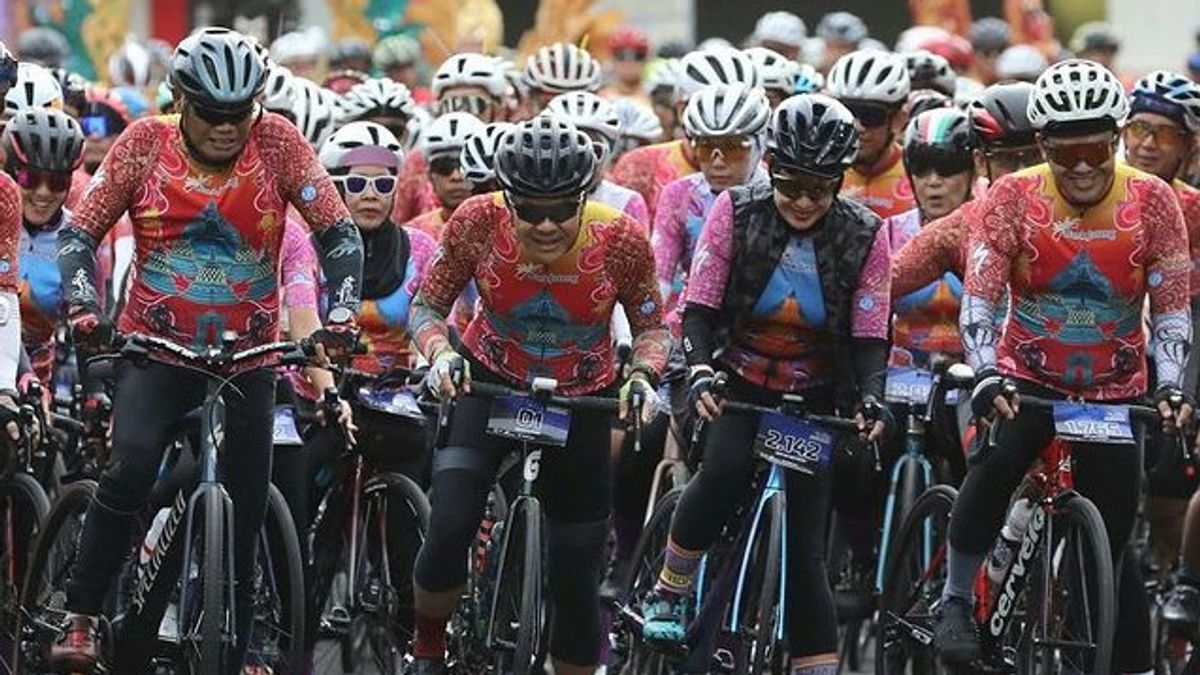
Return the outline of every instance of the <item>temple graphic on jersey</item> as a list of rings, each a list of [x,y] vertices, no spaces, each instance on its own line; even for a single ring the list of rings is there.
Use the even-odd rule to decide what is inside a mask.
[[[1116,335],[1127,335],[1136,330],[1140,316],[1139,308],[1114,292],[1113,286],[1094,263],[1087,251],[1082,251],[1050,281],[1048,293],[1022,298],[1016,307],[1015,318],[1021,325],[1040,337],[1053,337],[1067,344],[1088,345],[1098,344]]]

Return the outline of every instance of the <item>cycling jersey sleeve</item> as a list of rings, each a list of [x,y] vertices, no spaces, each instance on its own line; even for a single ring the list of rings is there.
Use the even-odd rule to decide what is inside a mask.
[[[70,212],[58,236],[59,265],[66,303],[99,307],[99,296],[96,289],[96,249],[100,241],[128,209],[136,192],[144,188],[157,161],[162,137],[161,125],[166,123],[156,118],[144,118],[130,125],[116,140],[86,188],[77,210]]]
[[[5,289],[0,289],[0,391],[15,389],[18,367],[22,352],[20,305],[16,291]]]
[[[1191,263],[1188,254],[1187,231],[1178,202],[1168,185],[1156,179],[1143,182],[1145,188],[1141,201],[1144,221],[1148,230],[1146,281],[1149,296],[1153,337],[1153,351],[1159,387],[1168,384],[1180,387],[1184,386],[1184,370],[1192,340],[1192,328],[1189,295],[1189,276]]]
[[[626,204],[623,212],[638,223],[642,232],[647,233],[649,227],[651,227],[651,221],[647,204],[641,194],[635,193]]]
[[[477,265],[491,245],[493,227],[498,216],[494,209],[491,195],[480,195],[469,199],[456,210],[446,225],[439,246],[430,263],[426,277],[412,303],[410,314],[410,332],[414,337],[418,350],[430,363],[437,353],[451,346],[446,320],[456,300],[473,277]]]
[[[685,302],[718,309],[722,306],[730,270],[732,253],[733,207],[729,192],[725,191],[717,197],[710,210],[698,242],[689,274],[689,280],[685,295]]]
[[[685,223],[687,211],[687,183],[683,181],[675,181],[664,187],[659,197],[652,229],[652,246],[655,256],[655,269],[660,292],[664,297],[668,297],[672,290],[676,269],[683,254]]]
[[[916,291],[939,279],[945,271],[961,272],[961,248],[966,228],[963,215],[959,209],[950,214],[927,224],[905,245],[892,256],[891,292],[892,298],[899,298]]]
[[[655,382],[664,371],[670,346],[670,337],[663,320],[662,302],[654,275],[654,259],[649,242],[630,219],[624,217],[606,251],[606,267],[617,288],[617,299],[625,308],[633,338],[631,368],[645,373]]]
[[[997,363],[996,348],[1000,339],[998,306],[1009,280],[1012,262],[1017,254],[1019,229],[1025,226],[1023,186],[1007,176],[1000,179],[989,191],[985,201],[977,211],[978,224],[973,224],[978,235],[971,240],[971,247],[967,261],[960,314],[960,328],[966,361],[977,373],[987,368],[995,368]]]
[[[20,191],[14,180],[5,173],[0,171],[0,291],[16,291],[19,283],[19,247],[22,209]]]
[[[281,254],[281,295],[285,309],[305,309],[318,310],[319,268],[316,253],[310,240],[302,225],[294,220],[288,219],[285,224]]]
[[[411,228],[404,227],[409,239],[410,251],[409,255],[413,265],[414,278],[417,289],[427,276],[431,263],[437,250],[438,243],[436,239],[428,233]]]
[[[891,257],[887,228],[881,227],[876,233],[875,239],[860,273],[858,287],[854,295],[851,319],[851,332],[854,337],[887,339],[890,314]]]

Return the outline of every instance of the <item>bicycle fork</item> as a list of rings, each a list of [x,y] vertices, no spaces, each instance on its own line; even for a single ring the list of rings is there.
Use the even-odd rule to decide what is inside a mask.
[[[910,437],[907,442],[906,452],[897,461],[893,469],[890,481],[888,494],[885,505],[880,551],[878,556],[875,582],[876,594],[882,594],[884,580],[891,539],[899,485],[903,470],[909,463],[916,462],[922,473],[925,489],[933,484],[933,472],[931,462],[919,451],[918,438]],[[927,563],[932,557],[932,525],[927,520],[924,527],[923,548],[923,561]]]
[[[751,571],[754,544],[758,537],[764,514],[775,499],[784,500],[785,508],[781,509],[782,522],[771,521],[770,527],[780,529],[781,533],[779,586],[776,606],[775,639],[781,640],[784,633],[784,616],[787,569],[787,557],[786,496],[784,478],[784,470],[776,464],[772,464],[764,487],[758,499],[747,543],[743,551],[728,626],[730,632],[737,633],[739,629],[737,624],[740,617],[744,590]]]

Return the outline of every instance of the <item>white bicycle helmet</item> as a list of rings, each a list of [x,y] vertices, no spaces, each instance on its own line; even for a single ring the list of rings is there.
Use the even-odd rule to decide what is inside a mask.
[[[462,150],[460,161],[464,178],[468,181],[474,183],[483,183],[495,177],[495,155],[501,136],[509,130],[516,128],[515,124],[503,122],[489,123],[468,138]]]
[[[698,138],[728,136],[755,136],[764,131],[770,119],[771,106],[762,89],[736,83],[729,85],[715,85],[703,88],[689,99],[683,117],[683,127],[688,137],[694,139]]]
[[[420,146],[426,158],[431,158],[436,155],[448,153],[460,153],[467,142],[472,136],[484,130],[485,124],[471,114],[463,112],[450,112],[436,118],[424,129]]]
[[[838,11],[826,14],[821,19],[816,30],[818,36],[827,42],[834,41],[857,45],[863,40],[869,37],[868,29],[862,19],[856,15],[846,11]]]
[[[626,98],[619,98],[614,100],[612,105],[620,122],[621,138],[630,138],[648,142],[657,142],[663,137],[663,130],[659,118],[650,110],[633,100]]]
[[[589,92],[577,91],[558,95],[547,104],[547,112],[568,120],[581,130],[596,132],[603,136],[611,145],[619,139],[621,131],[620,120],[612,104],[607,100]]]
[[[10,116],[20,111],[32,108],[44,108],[63,109],[63,95],[61,86],[50,70],[31,62],[18,62],[16,83],[5,94],[5,115]]]
[[[910,79],[910,86],[913,90],[920,89],[931,89],[947,96],[954,96],[957,76],[947,60],[941,56],[925,50],[915,50],[904,55]]]
[[[1009,47],[1003,51],[997,59],[995,67],[997,77],[1003,80],[1011,79],[1027,81],[1034,81],[1049,65],[1047,60],[1040,50],[1030,45],[1024,44],[1018,44]]]
[[[763,88],[781,90],[789,94],[792,93],[799,70],[798,64],[771,49],[763,47],[752,47],[745,50],[758,69],[761,84]]]
[[[425,131],[433,120],[432,114],[425,108],[421,106],[417,106],[414,110],[414,114],[410,118],[406,124],[407,131],[405,149],[410,150],[418,147]]]
[[[498,99],[504,96],[509,87],[505,74],[504,64],[501,59],[477,53],[461,53],[450,57],[439,66],[433,77],[432,88],[434,95],[440,98],[444,91],[453,87],[467,86],[482,88],[492,96]]]
[[[304,32],[292,31],[281,35],[270,44],[269,55],[274,62],[285,65],[295,61],[319,58],[324,47],[324,38],[318,38],[315,32],[311,31]]]
[[[759,43],[766,41],[792,46],[798,48],[802,47],[807,37],[807,29],[802,19],[793,13],[785,11],[772,11],[764,14],[759,18],[754,29],[753,38]]]
[[[523,77],[529,86],[550,93],[564,93],[574,91],[596,91],[601,85],[601,66],[587,51],[571,43],[560,42],[541,48],[527,59]]]
[[[677,70],[677,93],[681,99],[686,99],[708,85],[741,83],[751,87],[756,87],[761,85],[758,69],[752,59],[741,50],[723,48],[691,52],[681,58]]]
[[[1120,82],[1112,72],[1098,63],[1080,59],[1071,59],[1055,64],[1039,76],[1028,106],[1028,116],[1034,129],[1041,130],[1063,123],[1109,120],[1115,125],[1121,124],[1129,112],[1128,99]]]
[[[360,121],[347,124],[336,131],[321,145],[318,157],[324,168],[331,172],[342,170],[358,165],[375,165],[390,168],[395,173],[403,163],[404,152],[399,142],[387,128],[372,122]]]
[[[335,93],[305,78],[293,77],[293,104],[292,111],[297,127],[314,148],[319,148],[333,131],[339,110],[338,98]]]
[[[669,89],[673,91],[677,89],[679,78],[678,74],[679,64],[679,59],[661,59],[652,63],[647,67],[643,83],[643,90],[649,95],[659,89]]]
[[[269,69],[264,94],[263,106],[266,110],[274,112],[286,111],[291,112],[293,108],[294,87],[292,74],[290,70],[283,66],[272,64]]]
[[[799,64],[794,84],[793,93],[820,93],[825,84],[825,77],[810,64],[804,64]]]
[[[885,52],[859,50],[842,56],[834,65],[829,74],[827,83],[830,96],[840,100],[869,101],[895,105],[905,101],[910,91],[909,73],[904,58]]]
[[[128,37],[124,43],[111,54],[107,62],[109,79],[114,87],[132,87],[143,88],[149,84],[151,73],[151,55],[142,45]]]
[[[370,117],[400,117],[407,118],[412,115],[415,104],[407,86],[385,77],[369,79],[352,87],[343,97],[342,106],[347,120],[357,120]]]
[[[1130,95],[1132,112],[1144,111],[1157,113],[1171,118],[1181,118],[1186,127],[1195,133],[1200,131],[1200,84],[1172,71],[1158,70],[1150,73],[1138,81]]]

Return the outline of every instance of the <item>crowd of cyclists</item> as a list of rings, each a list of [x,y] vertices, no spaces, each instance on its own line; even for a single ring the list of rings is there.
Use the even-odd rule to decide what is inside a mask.
[[[906,30],[893,52],[871,37],[862,19],[843,11],[822,16],[813,37],[796,14],[768,12],[743,47],[712,39],[693,49],[659,46],[633,25],[609,35],[605,62],[567,41],[543,46],[524,59],[463,51],[426,72],[419,41],[407,36],[338,44],[328,53],[294,33],[268,44],[225,28],[201,28],[173,47],[128,41],[109,58],[103,84],[64,70],[68,47],[51,30],[33,29],[0,52],[0,92],[4,99],[0,184],[0,416],[8,453],[54,436],[22,407],[50,409],[122,335],[154,335],[189,349],[260,347],[285,335],[317,345],[309,368],[281,370],[253,360],[229,373],[221,473],[233,505],[234,649],[214,673],[268,672],[250,661],[256,553],[272,481],[285,496],[302,543],[314,519],[329,466],[356,444],[376,466],[408,475],[431,495],[428,522],[419,549],[406,552],[407,673],[438,675],[454,660],[451,619],[465,593],[471,558],[501,465],[515,444],[492,433],[493,402],[472,392],[472,382],[523,388],[552,379],[555,395],[616,398],[619,414],[573,410],[564,447],[542,457],[537,487],[547,515],[548,657],[558,675],[589,674],[613,662],[614,608],[647,512],[648,474],[669,443],[682,447],[693,472],[677,501],[653,590],[640,600],[637,639],[660,646],[686,642],[704,559],[751,486],[760,416],[725,410],[727,399],[768,407],[802,394],[808,412],[852,418],[858,431],[787,473],[786,591],[780,599],[790,675],[839,673],[839,621],[874,610],[884,487],[904,440],[887,396],[889,369],[970,365],[975,383],[927,445],[959,492],[950,521],[946,577],[932,641],[946,664],[969,665],[981,652],[973,616],[976,577],[1001,529],[1014,491],[1056,429],[1049,412],[1021,409],[1020,396],[1153,405],[1162,427],[1138,430],[1139,453],[1079,442],[1073,464],[1074,487],[1100,509],[1118,582],[1113,673],[1154,673],[1147,574],[1170,580],[1160,613],[1168,623],[1193,630],[1200,621],[1200,522],[1192,426],[1200,363],[1193,349],[1200,280],[1200,60],[1130,78],[1112,70],[1121,42],[1113,26],[1085,23],[1066,50],[1016,43],[1003,19],[979,18],[964,38],[930,26]],[[103,672],[105,598],[142,533],[135,531],[180,420],[204,401],[206,382],[181,363],[120,363],[107,388],[86,382],[89,398],[111,393],[111,426],[64,597],[66,619],[46,657],[55,673]],[[398,370],[423,374],[418,398],[457,402],[447,428],[393,425],[354,406],[340,380],[349,371],[380,376]],[[276,447],[277,399],[306,412],[297,447]],[[850,551],[845,570],[829,562],[831,514]],[[321,607],[310,607],[302,671],[311,668]],[[1153,556],[1134,547],[1140,520],[1149,521]],[[1189,458],[1169,450],[1183,433]]]

